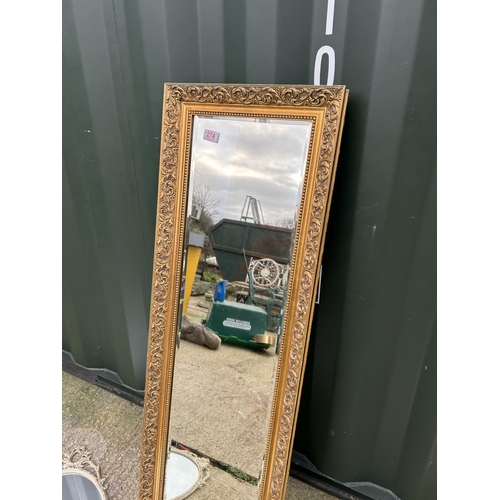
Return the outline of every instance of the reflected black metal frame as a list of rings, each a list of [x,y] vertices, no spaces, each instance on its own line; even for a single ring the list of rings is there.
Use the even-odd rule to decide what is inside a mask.
[[[110,378],[103,375],[104,370],[94,369],[87,368],[76,363],[70,354],[63,350],[62,370],[87,382],[110,392],[142,407],[144,403],[144,392],[136,390],[119,381],[119,376],[110,371],[106,370],[109,374],[113,376],[118,380],[114,381]]]

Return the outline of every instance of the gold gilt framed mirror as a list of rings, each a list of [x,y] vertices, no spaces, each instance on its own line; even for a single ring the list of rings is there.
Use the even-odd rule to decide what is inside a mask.
[[[156,230],[139,485],[139,500],[164,500],[168,496],[164,478],[176,482],[183,474],[170,468],[171,451],[182,450],[209,461],[212,471],[201,489],[193,491],[192,499],[212,498],[264,500],[285,498],[295,428],[326,229],[348,94],[345,86],[304,86],[166,84],[164,90]]]

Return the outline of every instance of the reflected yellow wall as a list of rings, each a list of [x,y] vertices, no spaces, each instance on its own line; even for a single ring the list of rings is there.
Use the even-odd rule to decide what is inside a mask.
[[[185,282],[184,300],[183,307],[183,314],[186,313],[190,298],[198,264],[200,258],[201,252],[201,248],[196,246],[188,246],[187,259]]]

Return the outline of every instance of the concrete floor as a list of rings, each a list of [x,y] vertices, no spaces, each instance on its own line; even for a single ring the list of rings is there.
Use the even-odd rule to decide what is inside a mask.
[[[190,500],[257,500],[258,486],[269,425],[269,416],[277,358],[274,348],[258,350],[223,343],[216,351],[203,346],[182,340],[176,355],[172,398],[171,437],[174,441],[210,459],[208,482],[189,496]],[[109,500],[135,500],[137,495],[142,417],[142,408],[68,374],[63,373],[63,451],[68,453],[73,446],[84,445],[92,452],[94,460],[101,466],[103,477],[107,477]],[[334,498],[290,477],[286,500],[321,500]],[[206,301],[204,296],[192,296],[187,313],[191,321],[199,322],[206,317],[211,301]]]
[[[100,466],[102,477],[106,479],[108,500],[137,500],[139,463],[142,432],[142,408],[105,390],[84,381],[67,373],[62,372],[62,453],[68,453],[78,446],[85,446],[92,455],[92,460]],[[189,496],[189,500],[235,500],[256,499],[256,487],[216,467],[210,467],[210,476],[206,485]],[[335,500],[335,498],[290,477],[286,500]]]
[[[277,360],[274,348],[256,350],[224,343],[215,351],[204,346],[182,340],[176,355],[172,399],[171,432],[172,439],[211,458],[231,466],[254,478],[260,477],[267,436]],[[187,315],[192,322],[199,322],[207,313],[208,302],[201,295],[190,299]]]
[[[257,479],[260,474],[269,424],[269,414],[273,387],[276,358],[274,354],[231,345],[222,344],[216,352],[200,345],[181,340],[181,346],[176,355],[172,398],[171,437],[175,440],[206,455],[236,468]]]

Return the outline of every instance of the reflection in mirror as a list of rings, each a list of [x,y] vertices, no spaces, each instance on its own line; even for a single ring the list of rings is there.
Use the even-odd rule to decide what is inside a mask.
[[[105,500],[105,498],[97,487],[95,483],[88,478],[79,473],[76,472],[62,475],[62,500]]]
[[[105,480],[101,477],[100,467],[92,461],[90,452],[83,446],[78,446],[69,453],[64,453],[62,457],[62,500],[108,500],[105,491],[107,487],[103,484]]]
[[[181,500],[188,497],[198,488],[204,485],[209,477],[208,464],[208,459],[198,457],[186,451],[172,450],[168,459],[168,471],[166,481],[166,488],[165,490],[166,500]]]
[[[293,120],[267,116],[193,116],[191,137],[187,233],[184,260],[179,347],[175,360],[169,437],[173,446],[209,458],[212,464],[235,477],[235,490],[219,495],[220,500],[239,498],[257,499],[269,426],[270,411],[287,289],[287,279],[305,167],[308,155],[312,123],[303,119]],[[202,492],[210,496],[210,479],[204,488],[196,492],[196,498],[203,498]]]

